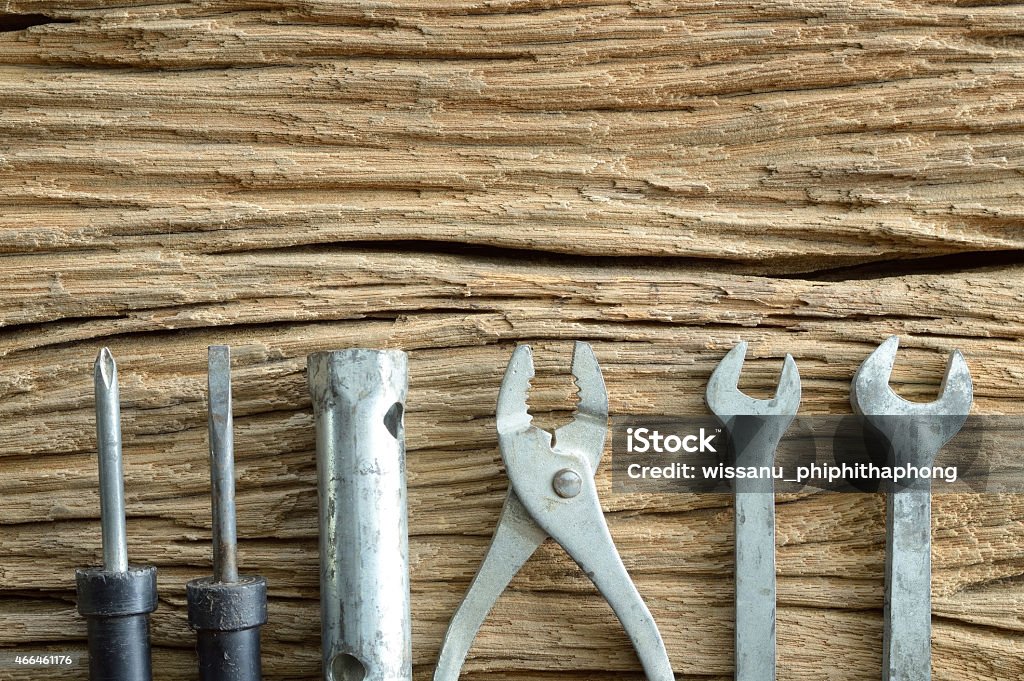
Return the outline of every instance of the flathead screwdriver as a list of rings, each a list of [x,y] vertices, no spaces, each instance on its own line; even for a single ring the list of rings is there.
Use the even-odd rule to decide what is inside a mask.
[[[213,576],[190,581],[187,585],[188,614],[190,626],[196,631],[200,678],[204,681],[259,681],[261,677],[260,627],[267,622],[266,581],[260,576],[238,576],[237,549],[230,366],[229,346],[209,346],[208,366],[213,564]]]
[[[133,567],[128,564],[123,477],[119,395],[117,368],[109,349],[103,347],[95,363],[94,375],[103,567],[76,570],[78,611],[87,618],[90,679],[94,681],[151,681],[151,668],[149,629],[149,615],[157,607],[156,568],[151,566]]]

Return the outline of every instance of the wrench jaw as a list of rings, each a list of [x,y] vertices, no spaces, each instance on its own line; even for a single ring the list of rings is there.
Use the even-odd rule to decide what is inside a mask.
[[[775,449],[797,413],[801,397],[800,377],[792,355],[786,354],[775,395],[769,400],[751,398],[737,389],[747,346],[746,342],[741,342],[723,358],[709,380],[705,399],[709,408],[722,423],[729,435],[735,460],[731,463],[740,466],[772,466]]]
[[[746,353],[747,343],[743,341],[729,351],[716,368],[709,380],[706,392],[706,403],[710,410],[721,418],[738,415],[749,416],[774,416],[795,415],[801,399],[801,388],[799,374],[795,361],[790,354],[786,355],[774,398],[767,400],[751,398],[737,388]]]
[[[916,403],[905,400],[892,390],[889,383],[899,342],[898,336],[891,336],[866,358],[855,374],[851,391],[851,404],[856,412],[869,417],[876,415],[938,415],[965,416],[969,413],[973,400],[973,384],[969,369],[961,352],[957,349],[951,353],[941,385],[938,399],[929,403]]]
[[[725,355],[716,367],[709,380],[706,390],[705,400],[709,409],[721,418],[733,414],[742,413],[742,409],[739,404],[753,401],[737,389],[747,349],[746,341],[741,341]]]
[[[916,403],[905,400],[893,391],[889,383],[899,342],[898,336],[891,336],[866,358],[855,374],[851,387],[851,405],[855,413],[864,417],[865,421],[888,441],[895,465],[931,466],[939,450],[959,432],[966,420],[973,402],[973,382],[964,357],[959,350],[954,350],[949,357],[937,400],[929,403]]]

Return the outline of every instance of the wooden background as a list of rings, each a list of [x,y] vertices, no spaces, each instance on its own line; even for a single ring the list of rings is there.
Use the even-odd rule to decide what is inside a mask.
[[[295,1],[3,0],[0,9],[0,640],[0,678],[54,678],[53,672],[11,672],[14,652],[84,651],[84,625],[74,611],[73,570],[100,562],[91,365],[98,348],[109,344],[121,367],[131,559],[160,566],[161,601],[152,625],[157,680],[196,678],[184,605],[184,582],[210,572],[205,387],[205,345],[233,345],[241,564],[271,583],[270,621],[264,632],[267,679],[315,679],[319,667],[314,439],[304,371],[307,352],[353,346],[400,347],[412,355],[407,422],[416,680],[429,680],[444,628],[487,546],[506,488],[494,432],[493,409],[503,366],[518,341],[534,344],[539,370],[532,404],[540,424],[557,424],[573,393],[565,368],[574,338],[594,343],[616,413],[703,412],[703,387],[717,360],[741,338],[752,342],[742,386],[754,395],[770,393],[784,353],[794,353],[803,379],[803,413],[847,413],[849,381],[858,363],[890,333],[904,337],[895,380],[904,396],[927,400],[935,394],[949,349],[962,348],[976,380],[976,413],[1024,413],[1024,4],[1000,0],[699,0]],[[883,500],[870,494],[779,500],[779,679],[878,679],[882,623]],[[608,521],[628,568],[659,622],[679,678],[725,680],[732,674],[731,510],[729,496],[614,495],[606,466],[599,474]],[[1024,678],[1024,497],[938,496],[933,507],[934,675],[941,680]],[[613,614],[558,547],[545,544],[502,598],[477,639],[463,677],[477,681],[639,680],[638,664]],[[59,678],[85,679],[80,667]]]

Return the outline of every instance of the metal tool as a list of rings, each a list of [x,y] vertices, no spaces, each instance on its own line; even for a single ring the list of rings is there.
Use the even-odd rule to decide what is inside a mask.
[[[776,601],[774,483],[773,478],[734,479],[735,534],[735,680],[740,681],[763,681],[776,679]],[[706,404],[719,419],[728,433],[737,467],[773,467],[776,447],[798,411],[801,395],[801,386],[796,364],[790,355],[786,355],[775,396],[769,400],[753,399],[739,391],[738,384],[748,344],[741,342],[723,358],[709,380],[706,392]]]
[[[922,480],[908,489],[890,489],[887,495],[884,628],[883,637],[883,681],[927,681],[931,675],[931,535],[930,526],[931,493],[929,480]],[[895,394],[888,384],[898,346],[898,337],[889,338],[864,361],[854,376],[851,391],[851,405],[889,444],[888,465],[921,467],[931,466],[938,452],[961,428],[970,410],[973,398],[973,385],[966,362],[958,350],[950,356],[938,399],[930,403],[910,403]]]
[[[267,620],[267,587],[265,579],[259,576],[239,576],[237,565],[237,547],[233,450],[233,435],[229,347],[221,345],[208,348],[209,429],[211,476],[213,565],[213,576],[189,581],[186,587],[189,625],[196,631],[200,680],[205,681],[259,681],[261,677],[260,628]]]
[[[407,389],[407,355],[395,350],[351,349],[308,356],[308,381],[313,403],[316,437],[320,532],[320,566],[323,672],[325,681],[412,681],[410,588],[403,415]]]
[[[498,397],[497,426],[501,451],[511,485],[488,552],[446,632],[433,680],[455,681],[478,630],[495,602],[525,562],[549,536],[561,545],[606,598],[626,630],[650,681],[672,681],[674,677],[662,639],[652,616],[632,582],[615,547],[600,506],[594,476],[602,455],[607,430],[608,402],[603,377],[590,345],[577,341],[570,370],[580,391],[576,417],[551,434],[532,425],[527,408],[527,393],[534,370],[530,346],[518,346],[507,367]]]
[[[156,567],[129,566],[127,551],[118,381],[116,364],[109,350],[103,347],[98,356],[94,367],[103,567],[76,570],[78,610],[87,620],[90,679],[94,681],[148,681],[152,678],[149,632],[149,614],[157,608]]]

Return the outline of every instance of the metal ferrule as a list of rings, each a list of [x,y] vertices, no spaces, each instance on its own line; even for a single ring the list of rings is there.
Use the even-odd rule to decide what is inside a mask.
[[[403,417],[407,388],[407,355],[401,351],[352,349],[308,356],[308,382],[313,401],[316,436],[319,503],[323,673],[324,681],[412,681],[410,590]]]

